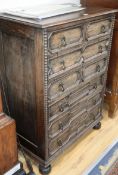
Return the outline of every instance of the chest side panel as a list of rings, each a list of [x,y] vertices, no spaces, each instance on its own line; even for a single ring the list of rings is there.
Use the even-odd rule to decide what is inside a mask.
[[[45,149],[44,142],[44,132],[40,130],[43,129],[44,125],[43,106],[43,82],[42,76],[43,72],[41,60],[42,59],[41,55],[41,44],[42,40],[41,37],[41,33],[35,29],[26,25],[16,23],[8,22],[8,26],[6,21],[1,21],[1,28],[0,26],[1,32],[1,42],[0,46],[2,54],[1,55],[1,70],[4,88],[7,103],[3,103],[7,113],[16,120],[17,132],[21,139],[21,141],[26,147],[42,157],[44,156],[44,152],[41,150],[42,153],[40,155],[39,145],[43,145],[43,150]],[[41,42],[38,41],[40,37]],[[41,126],[39,123],[40,120]]]

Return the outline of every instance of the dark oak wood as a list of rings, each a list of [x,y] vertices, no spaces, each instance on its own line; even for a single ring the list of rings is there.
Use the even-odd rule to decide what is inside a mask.
[[[113,38],[113,42],[112,47],[110,60],[109,65],[108,75],[107,84],[106,98],[105,98],[107,103],[109,104],[109,116],[113,118],[115,115],[116,110],[117,112],[118,106],[118,29],[116,28],[115,27]]]
[[[32,156],[39,160],[39,168],[41,172],[48,173],[51,169],[50,162],[68,146],[70,145],[88,130],[91,129],[100,122],[102,115],[102,108],[104,91],[106,80],[109,55],[114,23],[114,17],[115,10],[93,8],[91,9],[87,9],[81,14],[76,12],[71,14],[37,21],[29,19],[30,20],[1,14],[0,21],[0,67],[6,98],[8,105],[10,114],[16,121],[18,134],[21,142],[27,152]],[[5,108],[6,104],[4,104],[4,108],[7,114],[9,110]]]
[[[109,116],[113,118],[114,117],[116,112],[118,108],[118,13],[116,13],[116,17],[114,29],[114,33],[113,38],[111,52],[109,66],[108,72],[107,85],[105,101],[109,104]],[[81,2],[84,6],[91,7],[91,6],[98,7],[105,7],[109,8],[118,9],[118,1],[116,0],[85,0],[81,0]]]
[[[118,9],[118,4],[117,0],[93,0],[95,1],[91,0],[81,0],[81,4],[84,6],[89,7],[94,7],[92,6],[96,7],[100,7],[101,9],[101,7],[108,8]],[[118,13],[116,13],[116,18],[118,18]]]

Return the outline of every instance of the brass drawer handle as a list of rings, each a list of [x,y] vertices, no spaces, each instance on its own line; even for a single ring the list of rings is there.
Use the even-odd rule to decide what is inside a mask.
[[[64,105],[62,103],[59,107],[59,111],[62,112],[64,111]]]
[[[100,45],[98,47],[98,52],[101,53],[103,52],[103,47],[104,46]]]
[[[104,33],[106,32],[106,27],[107,26],[103,25],[101,27],[101,32]]]
[[[99,71],[100,73],[100,65],[97,65],[96,69],[98,73]]]
[[[84,82],[84,78],[81,78],[81,82]]]
[[[59,125],[59,130],[63,130],[63,126],[64,127],[62,122],[60,122]]]
[[[107,59],[105,57],[104,59],[104,67],[106,64]]]
[[[76,65],[77,63],[84,64],[85,63],[84,58],[85,60],[84,56],[80,56],[82,57],[78,58],[79,59],[74,62]]]
[[[93,100],[93,105],[96,105],[97,101],[95,100]]]
[[[94,89],[97,89],[97,82],[94,86]]]
[[[66,107],[70,107],[70,104],[68,103],[66,103]]]
[[[58,140],[57,142],[58,146],[60,146],[61,148],[62,144],[62,140]]]
[[[64,111],[64,108],[69,107],[70,107],[70,104],[68,103],[64,104],[61,104],[59,107],[59,111],[62,112]]]
[[[65,47],[67,45],[66,41],[66,37],[64,35],[61,39],[61,42],[60,47]]]
[[[64,92],[65,90],[63,83],[60,83],[58,87],[59,87],[59,91],[60,91]]]
[[[66,66],[65,68],[65,61],[63,59],[61,62],[60,60],[61,67],[62,65],[62,70],[65,70]]]

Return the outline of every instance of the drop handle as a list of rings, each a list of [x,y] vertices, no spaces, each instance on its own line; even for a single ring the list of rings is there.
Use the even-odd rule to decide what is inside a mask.
[[[61,42],[60,47],[65,47],[67,45],[66,38],[64,35],[61,39]]]
[[[62,144],[62,140],[57,140],[58,147],[59,145],[61,148]]]
[[[64,111],[64,105],[62,103],[59,107],[59,111],[62,112]]]
[[[95,100],[93,100],[93,105],[96,105],[97,103],[97,101]]]
[[[63,71],[64,69],[65,71],[66,66],[65,68],[65,61],[64,60],[60,61],[60,63]]]
[[[103,25],[101,27],[101,32],[104,33],[106,32],[106,27],[107,26]]]
[[[97,84],[95,84],[94,87],[94,89],[97,89]]]
[[[103,47],[104,46],[100,45],[98,47],[98,52],[101,53],[103,52]]]
[[[65,90],[63,83],[60,83],[58,87],[59,87],[59,91],[64,92]]]
[[[100,65],[97,65],[96,69],[98,73],[99,71],[100,73]]]
[[[60,122],[59,125],[59,130],[63,130],[63,126],[64,127],[62,122]]]

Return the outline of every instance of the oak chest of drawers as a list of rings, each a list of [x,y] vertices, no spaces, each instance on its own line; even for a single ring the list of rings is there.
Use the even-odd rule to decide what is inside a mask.
[[[115,15],[114,16],[115,10],[99,9],[86,9],[84,13],[79,16],[78,12],[67,15],[47,19],[39,21],[6,15],[7,14],[1,15],[0,22],[0,58],[1,72],[4,86],[3,91],[6,97],[7,105],[4,102],[4,108],[8,113],[8,109],[12,117],[16,119],[17,127],[17,131],[22,144],[26,149],[29,152],[39,160],[40,166],[40,171],[47,172],[50,170],[50,162],[58,155],[69,145],[79,138],[83,134],[88,130],[94,127],[100,127],[100,122],[102,115],[102,106],[106,80],[107,70],[110,52],[112,37]]]

